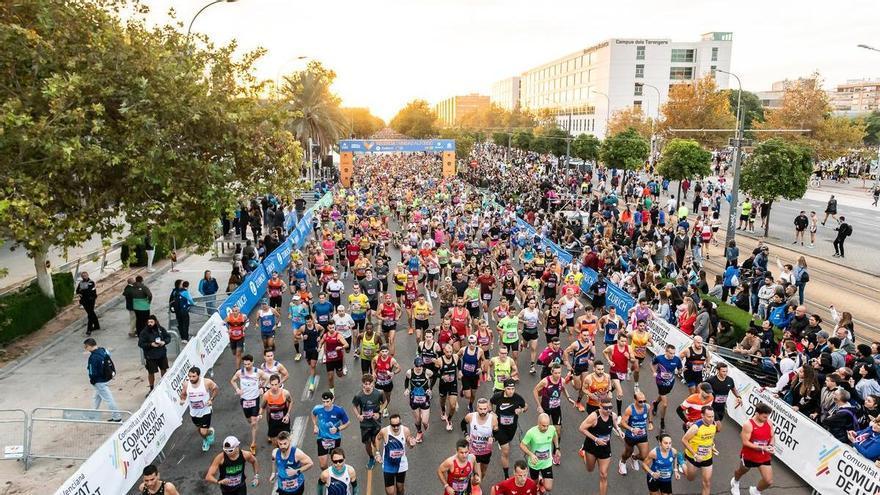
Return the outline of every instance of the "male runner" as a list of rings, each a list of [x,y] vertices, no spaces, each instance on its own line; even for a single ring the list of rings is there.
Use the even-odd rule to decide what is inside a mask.
[[[197,427],[202,439],[202,451],[207,452],[214,441],[214,430],[211,426],[212,407],[213,401],[219,392],[217,385],[210,379],[201,377],[201,370],[193,365],[188,371],[188,381],[184,382],[180,397],[180,404],[188,403],[193,424]]]
[[[290,414],[293,403],[290,393],[285,389],[281,388],[281,381],[279,375],[273,375],[269,377],[269,389],[263,393],[262,402],[259,415],[267,417],[267,441],[277,446],[277,437],[283,432],[290,432],[291,428],[290,418]]]
[[[170,482],[161,480],[158,468],[155,465],[151,464],[144,467],[142,474],[142,481],[137,490],[143,495],[180,495],[174,484]]]
[[[259,419],[261,389],[268,382],[269,376],[263,370],[254,367],[254,359],[252,355],[247,354],[242,357],[242,367],[234,373],[230,381],[236,393],[240,398],[240,403],[245,417],[249,423],[251,434],[250,452],[256,454],[256,431]]]
[[[560,364],[551,365],[551,374],[537,383],[533,390],[533,396],[537,405],[537,412],[548,414],[555,429],[561,439],[562,427],[562,410],[561,406],[563,393],[572,406],[575,404],[564,385],[564,381],[561,376],[562,368]]]
[[[651,402],[653,412],[656,417],[659,408],[660,424],[660,430],[666,431],[665,418],[668,406],[668,396],[674,387],[676,375],[680,375],[683,365],[680,357],[675,354],[675,345],[667,344],[664,350],[664,354],[655,356],[652,361],[652,368],[658,392],[658,398]]]
[[[683,376],[691,394],[695,393],[697,387],[703,380],[703,371],[705,364],[710,361],[711,355],[707,348],[703,344],[703,339],[699,336],[694,336],[691,344],[682,351],[680,356],[684,364]]]
[[[304,451],[295,447],[292,443],[289,432],[283,431],[278,435],[277,442],[278,447],[272,450],[272,473],[269,482],[276,481],[276,494],[281,495],[304,495],[305,481],[303,473],[313,467],[313,461]]]
[[[225,495],[247,495],[247,488],[245,470],[245,463],[251,463],[254,472],[254,476],[251,486],[256,487],[259,483],[259,469],[256,457],[249,452],[241,451],[239,440],[233,436],[229,436],[224,439],[223,451],[215,456],[205,476],[205,480],[220,486],[220,492]]]
[[[467,440],[461,439],[456,442],[456,451],[454,455],[446,459],[439,465],[437,473],[444,490],[443,495],[468,495],[472,493],[472,487],[479,486],[481,479],[480,475],[477,471],[477,462],[475,456],[469,453],[469,446]]]
[[[630,347],[627,343],[627,337],[625,333],[620,333],[617,337],[617,345],[606,347],[602,353],[611,365],[610,374],[612,382],[616,395],[616,403],[618,415],[622,415],[622,409],[623,391],[622,382],[626,382],[631,363],[634,359],[630,351]],[[635,387],[638,388],[638,383]]]
[[[509,378],[519,381],[518,369],[516,363],[508,354],[508,350],[505,346],[498,349],[498,356],[492,357],[489,361],[489,367],[492,371],[493,383],[493,393],[499,391],[503,390],[505,381]]]
[[[752,418],[744,424],[741,433],[742,448],[741,453],[741,464],[736,470],[730,482],[732,494],[740,494],[740,480],[751,468],[757,468],[760,474],[761,479],[757,485],[749,488],[749,495],[759,495],[773,484],[772,457],[775,450],[775,436],[774,429],[769,420],[770,415],[772,411],[770,406],[764,403],[759,403],[755,408],[755,412]]]
[[[617,426],[617,416],[612,412],[611,398],[607,398],[602,401],[600,409],[589,414],[579,426],[579,432],[585,436],[582,449],[585,466],[588,472],[593,472],[598,464],[599,478],[599,495],[606,495],[608,488],[608,471],[611,460],[611,435],[614,431],[619,437],[623,438],[624,434]]]
[[[534,481],[540,481],[544,493],[551,493],[553,486],[553,463],[560,463],[561,453],[559,446],[560,439],[556,427],[552,426],[550,415],[541,412],[538,416],[538,424],[528,430],[520,442],[520,450],[527,456],[528,464],[529,478]]]
[[[342,436],[341,431],[347,428],[350,424],[349,418],[342,407],[334,404],[334,394],[328,391],[322,394],[322,404],[315,406],[312,410],[311,417],[313,425],[313,431],[317,438],[317,448],[320,467],[327,470],[328,462],[328,455],[335,449],[341,447]]]
[[[579,411],[584,411],[584,407],[582,403],[584,384],[584,378],[589,371],[590,366],[593,360],[593,354],[594,346],[588,329],[581,329],[577,337],[564,351],[564,357],[566,365],[570,371],[570,379],[578,393],[576,405]]]
[[[698,469],[701,474],[701,495],[709,495],[711,490],[711,484],[713,457],[717,452],[714,440],[717,430],[714,418],[714,410],[709,404],[701,409],[701,418],[695,422],[689,424],[686,432],[681,441],[684,446],[684,453],[687,463],[685,470],[685,476],[690,481],[695,480]]]
[[[440,357],[440,364],[438,369],[439,379],[438,391],[440,396],[441,419],[446,423],[446,431],[453,431],[453,425],[452,421],[457,409],[457,402],[459,390],[458,384],[459,366],[459,356],[453,353],[453,346],[448,343],[443,346],[443,353]]]
[[[349,343],[337,330],[334,322],[329,323],[325,333],[320,338],[319,343],[319,347],[323,350],[327,375],[329,391],[332,395],[335,387],[335,378],[344,376],[344,360],[345,352],[349,347]]]
[[[635,402],[625,409],[621,418],[620,426],[624,433],[625,447],[619,462],[618,473],[625,476],[627,472],[626,464],[629,460],[634,471],[639,469],[640,461],[646,459],[649,450],[648,439],[648,431],[653,431],[653,423],[651,411],[644,394],[637,389],[634,394]]]
[[[489,400],[481,397],[477,402],[476,411],[466,414],[461,423],[461,427],[469,446],[470,453],[474,455],[480,467],[480,477],[485,477],[491,457],[494,443],[494,434],[499,428],[497,416],[491,412],[491,406]]]
[[[384,301],[380,305],[378,311],[381,322],[381,329],[385,340],[388,344],[391,354],[395,354],[395,338],[398,321],[401,315],[401,309],[400,304],[394,301],[391,294],[385,294]]]
[[[272,307],[266,299],[262,299],[260,308],[257,313],[257,326],[259,327],[264,350],[267,349],[274,349],[275,343],[276,330],[280,327],[281,321],[280,313],[276,307]]]
[[[716,367],[716,374],[705,382],[710,385],[714,399],[712,404],[715,415],[716,426],[718,431],[722,431],[722,422],[725,417],[727,400],[730,393],[734,394],[736,407],[741,407],[743,401],[737,389],[733,378],[728,375],[728,367],[726,363],[720,362]]]
[[[386,495],[405,495],[405,480],[408,467],[408,460],[406,454],[406,446],[412,447],[416,446],[416,441],[411,435],[409,428],[401,425],[401,416],[395,413],[390,416],[388,426],[381,429],[376,440],[377,444],[381,446],[381,450],[375,453],[375,460],[382,463],[385,491]]]
[[[318,479],[317,495],[360,495],[357,477],[355,469],[351,466],[345,463],[345,451],[340,447],[336,447],[330,453],[330,458],[332,465],[328,468],[322,468],[322,472]]]
[[[468,344],[460,350],[458,354],[461,371],[461,382],[462,394],[468,401],[468,410],[473,412],[473,405],[476,399],[476,391],[479,385],[479,380],[482,368],[483,352],[481,348],[477,347],[477,339],[476,335],[468,335],[467,340]]]
[[[352,404],[353,410],[360,424],[361,439],[368,457],[367,470],[372,469],[376,461],[375,457],[376,447],[375,441],[381,427],[382,412],[386,405],[385,397],[381,391],[375,389],[375,383],[373,375],[366,374],[362,376],[362,391],[353,397]]]
[[[514,476],[506,479],[493,486],[491,490],[491,495],[538,495],[538,484],[533,480],[529,478],[529,469],[524,460],[517,460],[514,465]],[[550,490],[544,490],[544,493],[549,493]]]
[[[505,478],[509,477],[509,465],[510,443],[518,431],[518,417],[526,411],[528,407],[523,397],[516,393],[516,380],[509,378],[504,381],[502,390],[495,392],[489,401],[495,408],[495,414],[498,419],[499,427],[494,436],[500,447],[502,468]]]
[[[415,442],[422,443],[424,435],[429,426],[430,400],[432,395],[432,391],[430,386],[433,375],[431,371],[425,369],[423,360],[419,355],[414,359],[413,368],[406,371],[405,378],[405,387],[404,396],[407,397],[412,412],[416,430]]]

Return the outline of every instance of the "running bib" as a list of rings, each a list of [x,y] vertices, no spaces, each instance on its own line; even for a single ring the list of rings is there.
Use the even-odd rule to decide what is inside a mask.
[[[283,419],[284,415],[284,411],[272,411],[274,412],[270,412],[270,418],[274,420],[279,420]]]
[[[337,358],[338,356],[338,351],[334,350],[332,351],[328,351],[326,354],[326,359],[331,360],[333,360]]]
[[[322,447],[327,450],[335,448],[336,444],[335,440],[331,439],[322,439],[321,442]]]
[[[466,371],[470,373],[474,372],[476,369],[476,364],[464,363],[463,366],[463,371]]]
[[[514,422],[514,417],[512,416],[500,416],[499,419],[501,425],[512,425]]]
[[[298,476],[294,478],[284,479],[280,479],[281,489],[285,491],[295,491],[299,489],[300,485],[300,477]]]
[[[550,451],[548,450],[542,450],[538,451],[535,451],[534,453],[537,459],[540,460],[546,460],[550,459],[551,455]]]
[[[256,401],[255,399],[251,399],[249,400],[243,400],[242,403],[242,407],[245,408],[251,408],[256,406]]]
[[[561,402],[560,398],[556,397],[554,398],[550,398],[548,401],[549,408],[554,409],[558,408],[561,406]]]

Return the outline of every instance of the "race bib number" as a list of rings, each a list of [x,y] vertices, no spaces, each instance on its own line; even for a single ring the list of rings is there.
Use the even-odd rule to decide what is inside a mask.
[[[551,455],[550,451],[548,450],[542,450],[540,451],[536,451],[535,454],[538,460],[546,460],[550,459]]]
[[[549,407],[552,409],[558,408],[561,406],[561,402],[560,398],[550,398],[548,402]]]
[[[326,354],[326,359],[329,360],[333,360],[337,358],[338,356],[338,351],[334,350],[332,351],[328,351]]]
[[[487,301],[492,299],[492,293],[483,293],[482,298],[483,300],[487,300]]]
[[[474,364],[466,363],[464,364],[463,365],[463,370],[468,372],[471,373],[475,371],[476,367],[476,365]]]
[[[514,417],[512,416],[500,416],[499,418],[501,426],[502,425],[512,425],[514,422]]]
[[[335,440],[329,439],[322,439],[321,442],[323,448],[327,450],[335,448],[336,444]]]
[[[404,451],[401,449],[394,449],[389,451],[389,457],[392,459],[401,459],[404,455]]]
[[[251,408],[256,406],[256,400],[254,399],[250,399],[248,400],[243,400],[242,403],[242,407],[245,408]]]
[[[283,419],[284,415],[284,411],[272,411],[274,412],[270,412],[270,418],[274,420],[279,420]]]
[[[300,485],[300,476],[293,477],[295,478],[282,479],[280,485],[281,483],[281,489],[285,491],[295,491],[299,489]]]

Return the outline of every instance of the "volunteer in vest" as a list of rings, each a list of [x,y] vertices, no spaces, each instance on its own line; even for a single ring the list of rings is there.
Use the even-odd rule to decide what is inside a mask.
[[[712,406],[715,413],[715,420],[718,431],[722,431],[722,423],[726,413],[726,404],[731,393],[735,396],[735,407],[741,407],[743,402],[733,379],[728,373],[728,365],[722,361],[716,365],[716,374],[706,381],[711,387],[713,398]]]
[[[503,390],[495,392],[490,399],[490,404],[494,406],[494,411],[499,423],[499,429],[493,434],[500,447],[502,468],[505,478],[509,477],[509,465],[510,443],[514,438],[518,430],[518,417],[526,411],[528,407],[523,397],[516,393],[516,383],[515,379],[507,378],[503,384]]]
[[[406,476],[409,466],[406,451],[407,446],[414,447],[416,443],[408,427],[402,426],[400,415],[395,413],[389,417],[389,425],[381,429],[376,439],[377,444],[381,447],[375,454],[376,461],[382,464],[385,491],[386,495],[405,495],[405,484]]]
[[[422,443],[424,435],[429,427],[430,404],[430,400],[432,396],[431,381],[433,375],[431,371],[425,369],[423,360],[419,355],[414,359],[413,367],[405,372],[405,385],[404,396],[408,399],[410,408],[412,412],[416,430],[415,442]]]
[[[709,495],[711,491],[711,480],[713,468],[713,456],[718,454],[715,445],[715,437],[717,429],[714,419],[714,411],[710,404],[701,409],[701,418],[689,426],[681,441],[684,446],[684,457],[686,458],[685,475],[689,481],[694,481],[699,470],[701,477],[701,495]]]
[[[277,437],[283,432],[290,432],[291,428],[290,414],[293,403],[292,398],[289,392],[281,387],[281,378],[277,375],[271,375],[268,381],[269,385],[269,389],[263,393],[260,409],[260,416],[267,417],[267,442],[277,446]]]
[[[326,390],[321,397],[321,405],[317,405],[312,409],[311,416],[313,427],[313,433],[317,436],[316,440],[319,463],[322,469],[326,469],[328,465],[328,455],[335,449],[341,446],[342,440],[342,433],[350,424],[349,418],[344,409],[334,403],[334,394]]]
[[[364,446],[368,458],[367,467],[369,471],[375,464],[376,438],[381,428],[381,419],[384,411],[386,411],[387,404],[382,392],[375,389],[375,381],[372,374],[364,374],[361,379],[361,392],[354,396],[352,403],[353,411],[360,424],[361,441]]]
[[[279,275],[277,271],[273,271],[270,278],[267,283],[267,291],[269,298],[268,303],[273,308],[280,308],[282,304],[282,298],[283,294],[286,289],[286,285]]]
[[[733,477],[730,481],[731,493],[736,494],[740,493],[740,482],[744,475],[753,468],[758,469],[761,478],[757,485],[749,487],[749,495],[759,495],[773,484],[772,457],[775,451],[775,435],[773,426],[770,422],[771,407],[764,403],[759,403],[755,408],[755,414],[743,425],[740,437],[742,442],[741,457],[741,464],[736,470]]]
[[[672,437],[666,433],[661,433],[657,438],[658,446],[651,450],[646,457],[641,462],[642,466],[646,472],[648,489],[650,495],[670,495],[673,493],[672,488],[672,482],[673,478],[679,480],[681,475],[679,471],[677,450],[672,447]],[[736,491],[732,494],[736,495]]]
[[[491,458],[494,445],[494,434],[498,429],[498,418],[491,411],[491,405],[488,399],[480,398],[477,402],[476,411],[466,414],[461,423],[461,428],[469,445],[469,452],[475,456],[476,461],[479,465],[479,473],[481,477],[485,477]]]
[[[337,376],[341,378],[344,374],[344,364],[345,352],[348,348],[349,344],[342,334],[336,331],[336,325],[333,323],[329,323],[325,333],[320,337],[319,344],[319,348],[323,351],[328,381],[328,387],[332,395],[335,387],[335,379]]]
[[[243,353],[245,345],[245,329],[248,323],[247,316],[241,313],[239,307],[234,305],[227,316],[225,322],[229,338],[229,343],[230,349],[235,357],[235,368],[241,368],[241,357]]]
[[[205,476],[205,480],[220,486],[220,493],[224,495],[247,495],[247,485],[245,463],[251,464],[254,472],[251,487],[259,486],[259,469],[256,457],[249,452],[240,450],[240,441],[235,436],[229,436],[224,439],[223,446],[223,451],[215,456]]]
[[[582,403],[583,398],[584,378],[589,371],[593,358],[594,346],[588,329],[581,329],[576,338],[563,352],[564,361],[567,367],[570,371],[571,382],[578,391],[576,402],[576,408],[582,412],[586,409]]]
[[[214,441],[214,430],[211,425],[213,401],[219,392],[219,387],[210,379],[201,377],[201,370],[194,366],[188,370],[188,381],[184,382],[180,397],[180,405],[188,404],[192,421],[202,438],[202,451],[207,452]]]
[[[617,344],[604,348],[603,355],[610,364],[610,376],[616,395],[616,404],[618,415],[622,414],[623,391],[622,382],[626,382],[631,365],[634,360],[627,342],[627,337],[625,333],[620,333],[617,337]]]
[[[162,480],[157,466],[150,464],[143,468],[142,475],[142,481],[138,488],[139,495],[181,495],[174,484],[170,482]]]
[[[357,355],[360,361],[362,375],[372,372],[372,367],[373,359],[379,354],[379,349],[383,344],[382,338],[379,334],[375,332],[373,324],[368,322],[363,333],[360,333],[357,337],[356,343]]]
[[[473,486],[479,486],[481,479],[476,466],[477,462],[474,455],[469,452],[468,440],[460,439],[456,443],[456,450],[454,455],[444,460],[439,466],[437,472],[438,477],[443,488],[443,495],[469,495]]]
[[[519,445],[520,449],[526,456],[529,479],[540,483],[544,493],[550,493],[553,488],[554,475],[553,470],[553,463],[558,464],[561,458],[560,439],[556,426],[551,425],[551,417],[545,413],[540,413],[537,419],[537,425],[529,429],[522,438]]]
[[[573,406],[575,402],[570,396],[562,377],[562,368],[560,364],[551,365],[551,374],[537,383],[533,390],[533,397],[537,405],[537,413],[548,413],[560,439],[562,432],[562,394]]]
[[[251,439],[250,450],[252,454],[256,454],[256,431],[260,416],[260,397],[262,388],[268,381],[269,376],[262,370],[254,366],[254,359],[252,355],[248,354],[242,357],[242,367],[230,378],[230,383],[240,399],[240,404],[251,431]]]
[[[317,495],[360,495],[356,471],[353,467],[345,463],[345,451],[341,448],[334,448],[330,453],[330,461],[333,463],[327,468],[322,468],[322,472],[318,480],[317,491]]]
[[[538,483],[529,477],[529,468],[525,461],[521,460],[517,460],[514,465],[514,476],[506,479],[494,485],[491,490],[490,495],[538,495],[539,491]],[[543,493],[549,493],[552,489],[544,489]],[[552,484],[552,477],[550,480]]]
[[[537,354],[537,343],[541,313],[537,306],[537,302],[533,300],[528,302],[526,306],[518,315],[518,320],[522,322],[523,326],[522,335],[523,342],[521,347],[528,347],[530,355],[530,364],[529,373],[533,375],[536,371],[535,365]],[[518,350],[515,355],[518,360]]]
[[[611,398],[607,398],[602,401],[599,409],[589,414],[580,424],[579,431],[585,437],[580,454],[584,459],[586,470],[591,473],[598,467],[599,477],[599,495],[606,495],[608,490],[608,472],[611,459],[611,433],[615,433],[623,439],[624,434],[617,426],[617,417],[614,413]]]
[[[314,466],[313,460],[302,450],[293,445],[289,432],[283,431],[277,437],[277,446],[272,452],[272,472],[269,479],[270,482],[275,482],[276,494],[281,495],[303,495],[305,488],[305,478],[303,474]]]
[[[648,439],[648,432],[653,430],[653,419],[650,406],[648,404],[644,393],[636,389],[634,396],[634,402],[625,409],[621,417],[620,427],[624,432],[624,439],[625,447],[619,462],[618,473],[625,476],[627,474],[627,461],[636,472],[640,467],[640,461],[646,458],[649,450]]]
[[[276,307],[270,306],[269,300],[263,299],[256,315],[256,326],[260,329],[260,333],[264,350],[269,349],[274,349],[275,345],[276,330],[280,327],[281,321],[280,314]]]

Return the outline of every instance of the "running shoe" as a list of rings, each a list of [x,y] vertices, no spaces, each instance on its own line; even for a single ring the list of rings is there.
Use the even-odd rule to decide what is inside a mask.
[[[731,478],[730,480],[731,494],[734,495],[739,495],[740,493],[740,483],[735,478]]]
[[[638,459],[634,456],[630,458],[631,464],[632,469],[635,471],[639,471],[640,469],[640,463]]]
[[[535,374],[536,370],[535,364],[533,363],[530,364],[529,373],[531,374]]]
[[[297,353],[294,358],[294,360],[298,362],[299,361],[302,359],[302,355],[301,353]]]
[[[619,461],[618,466],[618,473],[623,476],[627,475],[627,470],[626,463],[622,461]]]
[[[752,495],[761,495],[761,492],[754,486],[750,486],[749,489],[749,494]]]

